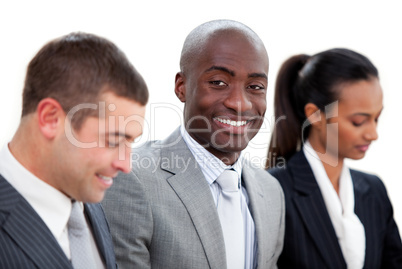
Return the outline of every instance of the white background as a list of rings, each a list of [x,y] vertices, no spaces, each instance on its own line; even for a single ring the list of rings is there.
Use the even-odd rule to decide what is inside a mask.
[[[12,1],[0,0],[0,145],[10,140],[18,125],[20,117],[22,88],[27,64],[34,55],[47,41],[74,31],[89,32],[108,38],[121,48],[146,80],[151,95],[146,118],[148,127],[140,141],[164,138],[181,123],[182,104],[178,101],[174,93],[174,77],[179,68],[179,56],[184,39],[193,28],[206,21],[223,18],[241,21],[257,32],[266,45],[270,59],[267,120],[266,124],[247,150],[248,156],[257,162],[265,158],[270,134],[272,118],[273,90],[277,71],[281,63],[291,55],[301,53],[311,54],[334,47],[344,47],[356,50],[369,57],[380,71],[380,79],[384,92],[384,109],[378,128],[380,139],[372,145],[364,160],[349,162],[350,166],[379,175],[385,183],[394,207],[396,222],[402,226],[402,182],[400,158],[401,140],[400,110],[401,106],[402,41],[401,34],[402,21],[400,1],[342,0],[332,1],[308,0],[224,1],[215,0],[193,1],[55,1]]]

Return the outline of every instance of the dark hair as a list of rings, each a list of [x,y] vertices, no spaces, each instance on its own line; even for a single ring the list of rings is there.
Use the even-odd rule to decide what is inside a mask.
[[[82,33],[72,33],[49,42],[37,53],[28,66],[23,93],[23,100],[22,117],[35,111],[40,101],[45,98],[49,97],[58,101],[66,113],[77,104],[96,102],[103,92],[112,92],[118,96],[134,100],[145,106],[148,100],[148,90],[145,82],[142,77],[131,64],[123,52],[114,44],[106,39],[92,34]],[[85,109],[75,114],[71,120],[74,128],[79,129],[84,119],[88,116],[97,116],[93,110]]]
[[[308,137],[310,128],[302,129],[303,124],[306,120],[304,108],[307,103],[314,103],[320,110],[325,111],[325,106],[329,105],[337,100],[339,96],[338,86],[343,83],[352,82],[360,80],[368,80],[374,77],[378,79],[378,71],[368,58],[356,52],[346,49],[336,48],[319,53],[310,57],[304,54],[294,56],[285,61],[279,71],[276,81],[274,103],[274,112],[275,116],[278,121],[275,125],[270,142],[268,156],[279,158],[283,158],[287,161],[295,153],[299,150],[303,141],[301,141],[302,137]],[[267,160],[266,167],[269,168],[274,162]],[[287,118],[283,120],[277,119],[283,115]]]

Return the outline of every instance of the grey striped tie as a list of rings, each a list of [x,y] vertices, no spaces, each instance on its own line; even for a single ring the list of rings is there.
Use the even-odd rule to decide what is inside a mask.
[[[70,245],[71,259],[74,269],[96,269],[94,257],[91,246],[90,239],[90,232],[87,225],[84,214],[79,202],[74,201],[72,204],[72,209],[70,217],[68,223],[68,234]]]

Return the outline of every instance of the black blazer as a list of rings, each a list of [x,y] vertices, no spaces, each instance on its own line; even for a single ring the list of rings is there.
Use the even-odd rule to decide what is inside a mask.
[[[299,151],[290,159],[285,168],[275,168],[268,171],[278,179],[285,193],[286,209],[286,221],[284,249],[278,261],[278,268],[295,268],[299,269],[308,268],[314,268],[321,269],[326,268],[341,269],[347,267],[335,232],[318,185],[303,151]],[[402,268],[402,245],[400,235],[393,217],[393,210],[384,185],[377,176],[351,170],[355,199],[355,212],[364,226],[366,239],[366,251],[364,268]]]
[[[24,198],[0,175],[0,268],[11,269],[47,268],[58,269],[73,269],[72,265],[66,256],[51,232],[39,216]],[[109,228],[104,215],[103,210],[100,204],[84,204],[84,211],[88,217],[91,228],[102,259],[108,269],[117,268],[111,236],[109,232]]]

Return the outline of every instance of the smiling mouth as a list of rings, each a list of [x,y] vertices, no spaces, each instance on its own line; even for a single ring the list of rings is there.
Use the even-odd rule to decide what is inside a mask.
[[[104,181],[106,182],[110,182],[113,181],[113,177],[110,177],[104,176],[100,174],[96,174],[97,176],[98,177]]]
[[[250,122],[250,120],[242,121],[233,121],[228,119],[214,118],[218,121],[224,124],[230,125],[231,126],[238,127],[245,126],[246,124]]]

